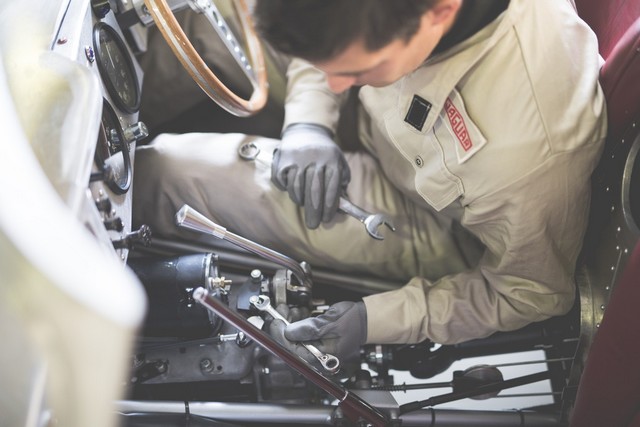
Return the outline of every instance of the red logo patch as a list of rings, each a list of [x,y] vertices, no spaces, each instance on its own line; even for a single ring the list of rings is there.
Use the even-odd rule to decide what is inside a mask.
[[[448,98],[445,102],[445,109],[452,128],[464,151],[467,151],[472,148],[473,144],[470,138],[466,125],[462,116],[458,110],[452,102]]]

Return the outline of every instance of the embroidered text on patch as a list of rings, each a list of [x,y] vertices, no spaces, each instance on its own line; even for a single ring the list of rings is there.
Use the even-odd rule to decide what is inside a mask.
[[[460,143],[465,152],[473,147],[473,143],[471,139],[465,123],[463,117],[455,106],[449,98],[445,102],[445,109],[453,131]]]

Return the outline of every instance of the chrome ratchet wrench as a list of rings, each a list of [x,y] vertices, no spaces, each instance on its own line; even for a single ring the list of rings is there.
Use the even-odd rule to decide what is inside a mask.
[[[302,342],[300,342],[308,351],[312,353],[314,357],[318,360],[325,370],[333,374],[337,373],[340,368],[340,363],[338,358],[330,354],[323,353],[313,345]],[[271,306],[269,297],[264,295],[254,295],[250,297],[250,303],[259,310],[265,312],[274,318],[282,321],[287,325],[290,323],[276,310]]]

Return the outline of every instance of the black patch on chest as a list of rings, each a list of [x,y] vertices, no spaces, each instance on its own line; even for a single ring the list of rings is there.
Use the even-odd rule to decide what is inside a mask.
[[[423,126],[433,105],[418,95],[414,95],[410,106],[408,110],[404,120],[415,128],[419,131],[422,131]]]

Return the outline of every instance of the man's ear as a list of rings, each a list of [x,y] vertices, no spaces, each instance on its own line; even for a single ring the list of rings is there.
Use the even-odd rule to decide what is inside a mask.
[[[429,11],[432,15],[432,20],[431,22],[433,25],[444,24],[454,19],[458,11],[460,10],[463,0],[439,0]]]

